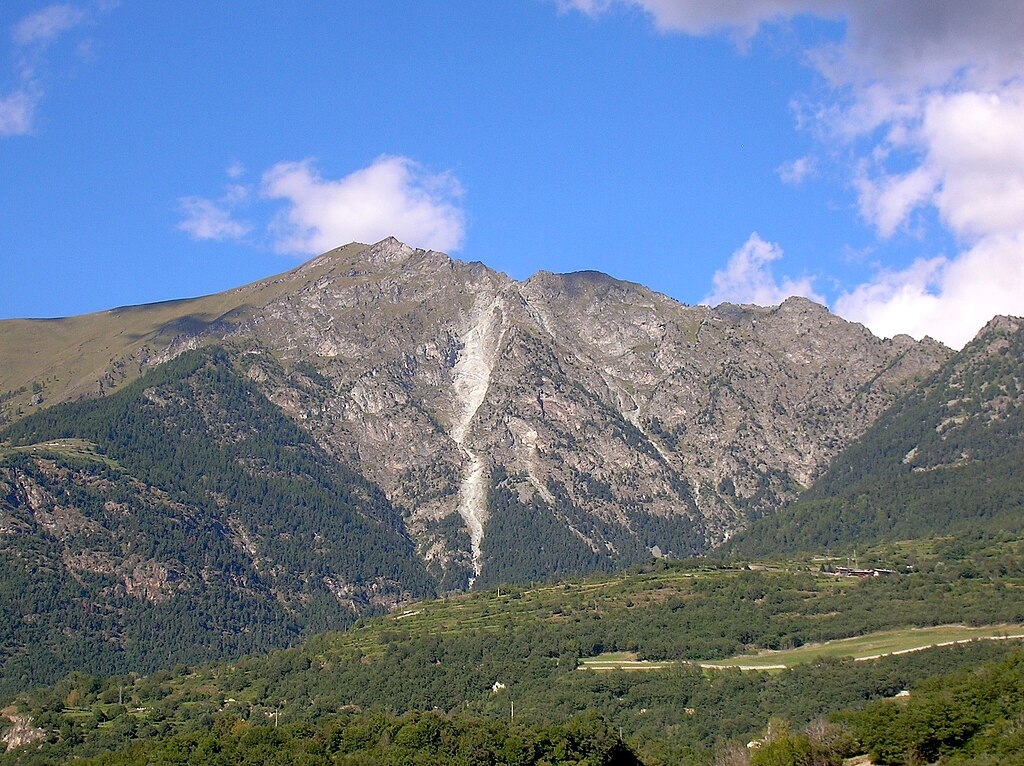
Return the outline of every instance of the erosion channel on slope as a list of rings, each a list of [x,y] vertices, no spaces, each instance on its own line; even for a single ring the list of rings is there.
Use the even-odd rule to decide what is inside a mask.
[[[490,384],[491,375],[505,331],[503,303],[496,295],[489,303],[475,308],[469,329],[460,337],[461,347],[458,358],[452,370],[453,386],[457,399],[457,411],[449,435],[467,458],[460,487],[459,513],[467,526],[470,536],[474,576],[470,581],[471,587],[482,568],[481,544],[487,513],[486,503],[487,499],[486,483],[488,474],[486,460],[464,443],[474,416],[484,400]]]

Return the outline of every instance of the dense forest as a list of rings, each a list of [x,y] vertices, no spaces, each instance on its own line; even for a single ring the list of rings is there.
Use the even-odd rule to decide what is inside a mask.
[[[1024,762],[1024,652],[1017,651],[1000,661],[962,670],[954,674],[929,678],[916,686],[912,695],[898,704],[886,701],[873,702],[861,711],[848,713],[844,716],[866,749],[880,763],[929,763],[940,759],[945,764],[999,765]]]
[[[0,520],[17,534],[0,535],[0,691],[9,693],[30,684],[52,682],[74,668],[93,673],[139,672],[290,645],[303,635],[346,626],[363,614],[384,611],[397,601],[433,594],[436,584],[420,563],[398,515],[378,489],[325,454],[310,437],[254,389],[219,350],[189,352],[107,398],[52,407],[10,426],[0,436],[0,501]]]
[[[565,723],[530,727],[482,717],[413,711],[397,717],[374,713],[351,713],[325,718],[320,721],[284,724],[248,721],[234,714],[218,715],[205,724],[164,736],[131,736],[132,718],[115,718],[110,729],[130,735],[121,741],[129,743],[119,750],[83,757],[84,753],[102,746],[79,748],[77,762],[94,766],[236,766],[245,764],[303,766],[408,766],[521,766],[567,764],[594,766],[643,766],[608,723],[596,715],[581,716]],[[32,754],[22,754],[18,762],[29,764],[37,760]]]

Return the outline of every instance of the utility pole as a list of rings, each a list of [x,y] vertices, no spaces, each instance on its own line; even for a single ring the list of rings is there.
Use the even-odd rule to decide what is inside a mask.
[[[510,720],[514,720],[514,700],[510,700],[511,710]]]

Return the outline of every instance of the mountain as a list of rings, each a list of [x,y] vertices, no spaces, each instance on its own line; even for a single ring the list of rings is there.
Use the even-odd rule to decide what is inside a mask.
[[[441,590],[620,567],[661,553],[682,556],[704,552],[796,496],[915,382],[949,360],[952,352],[934,341],[884,340],[808,301],[794,298],[773,309],[750,306],[688,307],[646,288],[591,271],[564,275],[541,272],[521,283],[477,263],[465,263],[388,239],[371,246],[353,244],[324,254],[285,274],[217,295],[57,320],[7,320],[0,325],[0,403],[12,429],[5,438],[27,447],[26,417],[57,402],[106,399],[145,372],[196,348],[219,347],[231,369],[302,432],[329,459],[380,490]],[[87,438],[69,426],[66,437]]]
[[[975,538],[1024,534],[1024,344],[1024,319],[997,316],[963,349],[924,382],[904,395],[854,444],[838,456],[830,468],[799,501],[762,520],[732,543],[732,550],[748,555],[802,550],[849,549],[882,541],[955,535]]]
[[[692,307],[600,273],[538,274],[520,283],[485,267],[389,241],[336,249],[282,275],[212,296],[61,319],[0,321],[0,698],[18,695],[0,717],[0,733],[9,742],[48,738],[5,756],[12,762],[58,762],[130,745],[130,758],[221,746],[305,750],[390,753],[397,763],[428,734],[448,742],[503,742],[510,752],[540,739],[616,747],[625,739],[646,762],[708,762],[717,743],[755,738],[776,715],[802,726],[837,710],[893,695],[940,669],[958,671],[1013,652],[1007,641],[950,647],[863,663],[830,659],[780,674],[712,673],[681,663],[947,622],[994,625],[992,637],[1018,633],[1020,572],[1023,320],[997,317],[961,353],[903,336],[885,341],[801,298],[773,307]],[[988,539],[958,558],[946,555],[959,540],[937,542],[907,576],[839,580],[800,564],[766,570],[651,560],[651,556],[816,549],[968,532]],[[610,652],[669,664],[660,672],[575,672],[580,660]],[[643,570],[537,587],[504,585],[623,568],[641,561]],[[507,720],[514,700],[516,720],[500,731],[476,716]],[[880,546],[873,563],[895,568],[897,559]],[[584,708],[604,717],[572,723]]]

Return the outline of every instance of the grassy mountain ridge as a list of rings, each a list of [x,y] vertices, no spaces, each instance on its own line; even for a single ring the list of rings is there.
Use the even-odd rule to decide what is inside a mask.
[[[134,306],[126,306],[85,315],[47,319],[13,319],[0,321],[0,358],[4,362],[0,369],[0,425],[21,418],[42,406],[94,397],[116,389],[141,375],[143,371],[169,357],[166,352],[184,339],[223,332],[258,313],[266,304],[294,288],[288,276],[303,268],[314,279],[317,271],[305,265],[287,273],[213,295]],[[354,243],[339,251],[358,251],[365,246]]]

